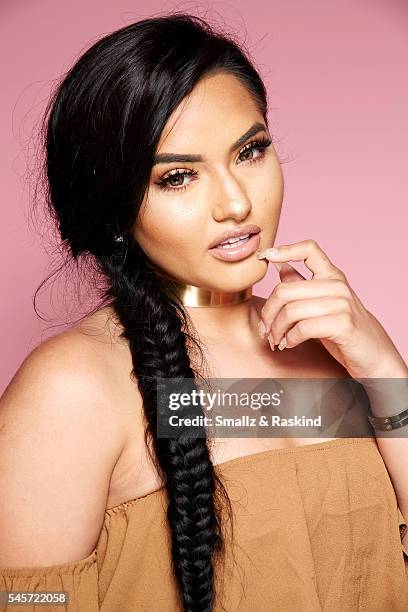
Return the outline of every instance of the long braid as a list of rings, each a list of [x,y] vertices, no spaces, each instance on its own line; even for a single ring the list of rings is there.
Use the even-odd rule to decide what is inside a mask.
[[[186,333],[183,328],[184,314],[161,288],[161,279],[146,264],[146,259],[134,245],[128,254],[125,262],[115,262],[112,257],[103,260],[105,270],[111,282],[107,295],[113,298],[113,305],[124,329],[122,336],[128,340],[132,358],[133,369],[143,401],[147,425],[145,440],[152,440],[157,460],[156,464],[163,477],[168,498],[167,517],[171,528],[173,568],[181,589],[185,612],[206,612],[212,610],[214,593],[214,575],[212,559],[215,553],[224,550],[220,524],[216,512],[214,499],[216,481],[223,488],[215,473],[210,457],[206,439],[201,437],[193,438],[180,435],[175,439],[157,436],[157,378],[194,378],[197,373],[192,369],[186,345]]]
[[[234,76],[248,91],[267,124],[267,99],[265,85],[244,47],[199,17],[181,12],[142,20],[106,35],[85,51],[64,77],[47,105],[42,126],[46,156],[43,171],[47,207],[53,221],[57,222],[59,234],[75,260],[89,254],[96,260],[98,273],[102,267],[104,295],[116,311],[132,356],[132,370],[142,397],[146,424],[145,441],[168,495],[168,520],[171,531],[173,568],[186,612],[211,612],[215,599],[215,584],[222,592],[214,572],[217,553],[223,551],[225,540],[220,528],[226,525],[220,518],[226,502],[232,535],[233,518],[230,500],[211,462],[206,437],[188,438],[179,434],[176,440],[157,435],[157,420],[162,410],[157,398],[157,379],[195,380],[195,347],[201,352],[200,342],[190,335],[186,312],[167,290],[159,271],[131,237],[136,222],[142,217],[143,202],[150,186],[152,168],[160,139],[170,118],[203,78],[222,71]],[[115,240],[117,233],[125,235],[126,254],[120,253]],[[91,274],[95,270],[91,259]]]

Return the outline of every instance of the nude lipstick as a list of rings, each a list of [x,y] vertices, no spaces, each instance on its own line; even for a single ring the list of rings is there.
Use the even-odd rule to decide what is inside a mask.
[[[239,261],[247,257],[257,251],[260,243],[260,230],[256,233],[242,235],[242,237],[237,237],[224,242],[223,244],[219,244],[209,249],[209,252],[216,258],[226,261]]]

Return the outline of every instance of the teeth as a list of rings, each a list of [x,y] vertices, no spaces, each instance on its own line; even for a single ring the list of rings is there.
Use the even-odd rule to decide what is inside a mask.
[[[249,239],[249,234],[247,237],[242,239],[236,240],[232,243],[228,243],[228,242],[221,245],[220,244],[220,248],[225,249],[231,249],[238,245],[236,244],[241,244],[246,243]]]
[[[235,238],[231,238],[225,241],[220,243],[216,246],[221,246],[225,244],[232,244],[241,240],[243,240],[248,237],[249,237],[249,233]]]

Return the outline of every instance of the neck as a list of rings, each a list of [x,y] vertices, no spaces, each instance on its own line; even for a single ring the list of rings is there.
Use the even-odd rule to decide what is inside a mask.
[[[228,310],[228,306],[236,305],[247,302],[246,307],[250,305],[250,301],[252,297],[252,285],[244,289],[231,292],[227,292],[210,290],[181,282],[170,277],[161,269],[154,264],[150,264],[154,271],[163,281],[162,288],[172,299],[176,298],[180,302],[188,309],[201,309],[211,307],[216,307],[224,311]]]
[[[232,292],[214,291],[180,282],[170,277],[155,265],[151,264],[156,275],[162,278],[162,289],[171,297],[183,305],[194,326],[201,336],[206,338],[235,337],[238,329],[243,339],[248,332],[250,339],[256,334],[259,318],[252,294],[252,285],[245,289]]]
[[[174,290],[178,298],[184,306],[189,308],[216,307],[223,307],[230,306],[244,302],[251,299],[252,295],[252,286],[245,289],[232,292],[227,292],[210,290],[183,283],[174,283]]]
[[[245,289],[232,292],[213,291],[186,284],[172,282],[173,299],[175,294],[183,305],[200,336],[208,342],[223,342],[222,337],[228,343],[234,343],[239,336],[241,342],[252,342],[257,332],[257,326],[259,319],[253,300],[252,285]]]

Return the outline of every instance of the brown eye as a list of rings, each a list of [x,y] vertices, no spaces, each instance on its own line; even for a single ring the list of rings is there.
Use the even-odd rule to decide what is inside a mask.
[[[244,146],[244,147],[239,154],[240,161],[250,161],[251,163],[263,158],[266,150],[272,142],[270,138],[263,138],[253,141]],[[254,157],[254,151],[259,149],[259,155]],[[242,155],[244,157],[242,160]]]
[[[198,171],[186,169],[175,169],[168,174],[163,177],[156,183],[159,187],[161,189],[165,191],[184,191],[188,187],[189,183],[185,184],[185,177],[193,179],[198,173]]]
[[[182,186],[184,179],[184,175],[182,174],[176,174],[174,175],[169,177],[168,180],[168,184],[175,187],[180,186]]]
[[[253,148],[250,148],[244,151],[240,154],[240,158],[243,154],[244,157],[244,161],[246,159],[251,159],[253,156]]]

